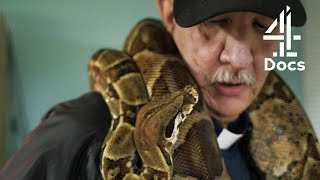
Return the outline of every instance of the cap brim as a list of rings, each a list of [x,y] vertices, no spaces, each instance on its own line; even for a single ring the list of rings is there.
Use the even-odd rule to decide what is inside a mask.
[[[306,21],[306,14],[305,10],[303,6],[299,0],[263,0],[248,0],[244,1],[234,0],[185,0],[174,0],[174,16],[177,24],[183,27],[190,27],[196,25],[209,19],[216,16],[226,13],[233,12],[241,12],[241,11],[258,13],[274,19],[278,18],[280,13],[288,6],[291,8],[292,21],[292,25],[300,27],[304,25]]]

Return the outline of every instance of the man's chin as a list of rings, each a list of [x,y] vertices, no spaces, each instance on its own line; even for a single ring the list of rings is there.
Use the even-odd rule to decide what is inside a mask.
[[[252,102],[254,98],[254,93],[253,89],[247,86],[245,87],[241,87],[238,89],[233,89],[231,90],[227,89],[222,89],[222,91],[229,95],[225,95],[218,91],[216,86],[212,88],[208,91],[204,91],[204,97],[205,99],[211,114],[213,114],[215,118],[226,119],[229,121],[234,121],[241,113],[245,111]]]
[[[239,115],[247,109],[250,103],[242,101],[238,99],[231,99],[229,98],[227,99],[215,102],[213,106],[215,108],[210,108],[211,112],[215,118],[219,121],[219,120],[230,123],[231,122],[235,121]]]

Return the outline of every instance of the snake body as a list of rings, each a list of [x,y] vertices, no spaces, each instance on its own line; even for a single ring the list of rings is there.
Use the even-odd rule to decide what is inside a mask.
[[[92,89],[101,93],[105,99],[112,116],[111,127],[103,143],[100,168],[104,179],[230,179],[217,143],[214,127],[195,82],[185,66],[171,38],[160,21],[147,19],[138,23],[130,33],[125,43],[124,52],[111,49],[101,49],[94,54],[89,62],[89,71]],[[266,175],[267,179],[286,178],[291,179],[312,178],[320,176],[320,150],[318,141],[307,117],[297,100],[281,78],[272,72],[269,76],[259,96],[249,109],[249,113],[253,126],[252,136],[249,145],[250,154],[257,165]]]

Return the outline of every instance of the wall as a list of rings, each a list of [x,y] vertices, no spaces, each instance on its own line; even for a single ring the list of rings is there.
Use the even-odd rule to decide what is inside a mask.
[[[5,155],[6,147],[5,149],[6,141],[7,130],[8,114],[8,108],[7,106],[8,102],[7,87],[8,89],[6,74],[7,76],[7,72],[8,60],[7,53],[6,40],[5,23],[1,13],[0,14],[0,168],[5,161]]]
[[[304,57],[307,64],[307,69],[305,72],[303,80],[304,87],[305,106],[308,114],[312,121],[314,129],[317,130],[318,137],[320,137],[320,80],[319,82],[320,74],[320,51],[319,47],[320,43],[320,29],[319,12],[318,8],[320,7],[320,1],[306,1],[306,7],[309,16],[308,23],[305,28],[304,31],[305,44],[304,49]]]
[[[100,48],[105,47],[110,47],[120,49],[129,30],[136,22],[144,17],[158,17],[155,1],[151,0],[130,1],[118,0],[120,1],[97,0],[88,1],[84,0],[52,1],[31,0],[27,1],[0,0],[0,9],[6,16],[10,33],[12,55],[10,65],[11,74],[10,78],[11,94],[11,123],[10,127],[12,134],[10,134],[9,154],[13,152],[19,145],[23,136],[38,124],[42,116],[50,107],[59,102],[78,97],[89,90],[87,76],[87,63],[91,55]],[[289,73],[285,72],[283,75],[290,85],[301,101],[303,102],[302,73]]]

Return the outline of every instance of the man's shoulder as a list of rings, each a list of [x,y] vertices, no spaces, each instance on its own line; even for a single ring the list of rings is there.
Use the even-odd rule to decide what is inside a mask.
[[[29,138],[33,139],[34,138],[41,141],[42,138],[44,144],[51,144],[55,149],[62,150],[62,148],[69,152],[77,153],[78,150],[89,144],[96,143],[101,144],[110,127],[111,122],[109,110],[102,96],[96,92],[89,92],[75,99],[60,103],[51,108],[44,116],[41,123],[26,137],[27,142]]]
[[[84,129],[88,129],[94,128],[94,129],[108,126],[110,120],[110,116],[108,108],[103,98],[99,93],[95,92],[89,92],[77,98],[58,104],[53,107],[46,113],[42,119],[42,124],[52,124],[62,123],[68,126],[76,126],[76,128]]]

